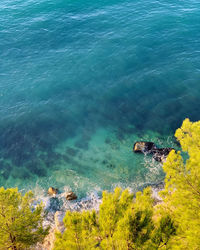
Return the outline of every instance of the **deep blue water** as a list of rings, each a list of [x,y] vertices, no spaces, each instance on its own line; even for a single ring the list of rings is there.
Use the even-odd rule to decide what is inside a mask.
[[[163,177],[162,168],[148,157],[132,154],[133,141],[146,139],[154,141],[160,146],[175,146],[173,134],[187,116],[193,121],[200,120],[200,2],[196,0],[184,1],[145,0],[135,1],[128,0],[120,1],[114,0],[110,1],[30,0],[1,0],[0,5],[0,171],[0,184],[7,187],[17,186],[21,189],[36,188],[47,189],[49,185],[75,190],[81,197],[94,190],[110,189],[117,185],[135,188],[146,183],[160,181]]]

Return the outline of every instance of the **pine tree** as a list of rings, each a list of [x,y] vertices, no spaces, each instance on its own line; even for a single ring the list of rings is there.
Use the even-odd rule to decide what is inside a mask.
[[[43,218],[42,214],[43,208],[41,204],[33,208],[33,192],[28,192],[23,196],[16,188],[4,189],[2,186],[0,189],[0,249],[10,249],[14,250],[23,249],[27,249],[38,242],[41,242],[48,233],[48,228],[44,230],[42,224],[43,222]]]
[[[187,118],[183,123],[181,128],[176,131],[175,135],[180,143],[183,152],[187,154],[187,157],[183,157],[183,153],[179,151],[179,152],[172,151],[169,155],[165,164],[164,165],[164,171],[166,172],[165,189],[162,193],[164,199],[163,210],[171,214],[178,228],[177,231],[177,236],[173,240],[173,249],[200,249],[200,121],[192,123]]]
[[[122,191],[120,188],[116,188],[114,193],[103,192],[102,205],[101,203],[99,212],[92,211],[74,212],[67,212],[64,219],[64,223],[66,229],[63,234],[57,232],[54,250],[88,250],[86,249],[125,250],[148,249],[150,250],[157,249],[161,246],[168,244],[169,238],[176,232],[171,219],[161,216],[158,222],[154,221],[153,217],[154,215],[152,193],[150,188],[143,189],[143,192],[138,192],[135,197],[127,190]]]
[[[153,200],[151,197],[151,188],[147,188],[142,192],[137,192],[136,197],[129,207],[128,206],[122,217],[119,221],[115,232],[113,237],[115,242],[116,249],[146,249],[145,247],[150,240],[151,235],[154,229],[154,226],[152,218],[153,214]]]
[[[57,239],[54,245],[54,249],[56,250],[61,249],[59,250],[72,249],[70,250],[94,249],[97,245],[98,247],[98,240],[96,236],[96,231],[98,227],[97,224],[95,211],[83,211],[82,213],[78,212],[72,212],[68,211],[65,216],[64,220],[64,224],[67,230],[66,229],[63,235],[60,233],[56,233],[56,237]]]

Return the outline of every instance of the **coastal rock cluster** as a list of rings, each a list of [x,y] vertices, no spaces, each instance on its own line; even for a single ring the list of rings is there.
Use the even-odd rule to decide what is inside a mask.
[[[154,159],[159,162],[164,162],[166,159],[168,155],[171,151],[172,150],[174,150],[174,148],[158,148],[153,142],[139,141],[137,142],[135,142],[133,148],[133,152],[138,153],[148,154],[152,154]]]
[[[57,189],[53,187],[49,187],[48,192],[48,194],[54,196],[58,193],[58,189]]]
[[[49,201],[48,210],[54,213],[55,213],[62,210],[63,203],[63,199],[60,197],[64,197],[66,201],[72,201],[77,199],[77,195],[73,192],[72,191],[61,193],[60,193],[58,189],[53,187],[49,187],[48,191],[47,192],[50,197]]]
[[[66,200],[70,200],[68,201],[72,200],[76,200],[77,198],[77,196],[74,192],[70,191],[65,193]],[[48,192],[49,195],[52,196],[57,196],[55,195],[59,193],[57,192],[59,192],[57,188],[51,187],[49,187]]]
[[[58,189],[50,186],[47,192],[50,197],[50,204],[49,208],[50,216],[51,219],[50,220],[52,223],[51,228],[49,233],[44,240],[45,241],[41,244],[42,243],[38,243],[36,247],[33,249],[38,250],[51,250],[54,248],[55,234],[57,232],[63,233],[65,229],[63,220],[66,211],[64,211],[61,209],[61,205],[62,201],[59,199],[57,195],[61,194],[60,193]],[[70,191],[68,192],[66,192],[62,195],[69,201],[75,200],[77,199],[77,195],[74,192]]]

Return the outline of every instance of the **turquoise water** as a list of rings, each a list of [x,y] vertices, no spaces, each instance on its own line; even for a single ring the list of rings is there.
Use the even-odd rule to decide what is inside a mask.
[[[119,1],[114,0],[110,1],[30,0],[1,0],[0,5],[0,166],[0,184],[9,187],[17,186],[21,189],[35,189],[41,192],[51,186],[57,186],[61,191],[71,189],[83,198],[90,192],[113,188],[118,185],[136,189],[147,183],[155,183],[163,179],[162,167],[148,156],[132,154],[132,145],[137,140],[152,140],[159,146],[176,146],[173,136],[175,129],[181,125],[183,119],[188,117],[193,121],[200,119],[200,4],[198,0],[184,1],[163,1],[147,0],[133,1],[129,0]]]

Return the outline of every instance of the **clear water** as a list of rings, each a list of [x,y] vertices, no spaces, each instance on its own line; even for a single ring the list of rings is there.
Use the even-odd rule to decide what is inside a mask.
[[[142,0],[138,1],[126,0],[97,1],[45,0],[1,0],[0,5],[0,171],[0,185],[7,187],[17,186],[21,189],[33,189],[43,193],[50,186],[58,187],[61,191],[70,189],[76,192],[79,197],[84,197],[90,192],[111,189],[117,185],[136,189],[147,183],[155,183],[163,179],[162,167],[147,156],[132,154],[132,145],[137,140],[150,140],[161,146],[176,146],[173,137],[175,129],[181,125],[183,119],[187,117],[194,121],[200,119],[200,4],[198,0],[182,1]]]

